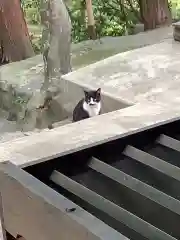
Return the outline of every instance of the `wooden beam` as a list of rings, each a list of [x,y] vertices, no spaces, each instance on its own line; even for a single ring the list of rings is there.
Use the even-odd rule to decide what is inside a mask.
[[[180,215],[180,201],[168,195],[137,179],[103,162],[93,157],[90,163],[89,162],[89,167],[98,172],[128,188],[132,190],[157,203],[166,208],[167,208],[175,213]]]
[[[179,152],[180,152],[180,141],[166,135],[162,134],[160,136],[156,141],[158,143],[166,147],[168,147]]]
[[[5,225],[8,232],[15,237],[19,234],[28,240],[65,240],[69,239],[78,240],[105,240],[109,239],[118,240],[129,240],[116,231],[69,200],[21,169],[10,163],[0,163],[0,186],[2,197]]]
[[[180,168],[177,167],[160,159],[145,152],[134,147],[129,145],[130,146],[127,146],[123,153],[125,155],[132,158],[133,159],[150,167],[177,180],[180,181]]]

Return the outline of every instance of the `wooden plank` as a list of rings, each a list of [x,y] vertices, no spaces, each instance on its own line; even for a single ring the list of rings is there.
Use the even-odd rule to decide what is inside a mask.
[[[148,166],[173,178],[179,181],[180,181],[180,168],[177,167],[158,158],[147,153],[132,146],[128,145],[124,151],[123,154],[135,160]]]
[[[168,147],[172,149],[180,152],[180,141],[166,135],[162,134],[160,136],[156,141],[158,143],[164,146]]]
[[[128,239],[107,225],[72,202],[21,169],[9,163],[0,163],[0,186],[2,197],[5,223],[7,231],[15,237],[19,234],[28,240],[60,240],[58,239],[65,240],[69,239],[78,240],[107,240],[111,239],[120,240],[128,240]]]
[[[137,179],[105,163],[93,157],[90,163],[89,162],[89,167],[98,172],[115,181],[140,194],[149,199],[174,212],[175,213],[180,215],[180,201],[152,187],[145,183],[144,183]]]
[[[158,239],[159,240],[171,240],[175,239],[175,238],[162,231],[145,221],[117,205],[100,195],[96,193],[82,185],[69,178],[57,171],[54,171],[51,176],[50,179],[55,183],[72,193],[84,200],[95,207],[96,208],[104,212],[115,219],[124,224],[130,228],[139,233],[146,238],[150,240]]]

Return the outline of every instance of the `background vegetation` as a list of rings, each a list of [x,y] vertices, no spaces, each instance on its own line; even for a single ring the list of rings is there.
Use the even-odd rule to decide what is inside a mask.
[[[140,22],[139,9],[138,0],[111,0],[113,1],[105,0],[92,0],[97,33],[98,37],[107,36],[119,36],[129,34],[131,34],[136,23]],[[69,12],[71,17],[72,23],[72,41],[76,43],[84,40],[88,39],[87,32],[87,20],[85,8],[85,0],[71,0],[71,4],[67,4]],[[40,16],[39,14],[40,0],[21,0],[21,2],[28,24],[30,30],[30,34],[35,52],[39,52],[40,48],[41,31],[40,28]],[[171,8],[172,12],[173,19],[180,19],[180,0],[169,0],[169,4]]]

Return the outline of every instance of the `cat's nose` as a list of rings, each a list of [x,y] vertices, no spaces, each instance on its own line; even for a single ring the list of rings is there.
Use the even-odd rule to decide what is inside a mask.
[[[92,102],[88,105],[93,106],[97,104],[93,102]]]

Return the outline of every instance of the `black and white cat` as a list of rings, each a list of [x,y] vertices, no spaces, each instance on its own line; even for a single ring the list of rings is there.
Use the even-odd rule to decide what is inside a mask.
[[[101,111],[101,88],[97,89],[99,90],[93,91],[84,91],[85,97],[79,101],[79,102],[74,109],[73,114],[73,122],[75,122],[88,118],[99,115]]]

